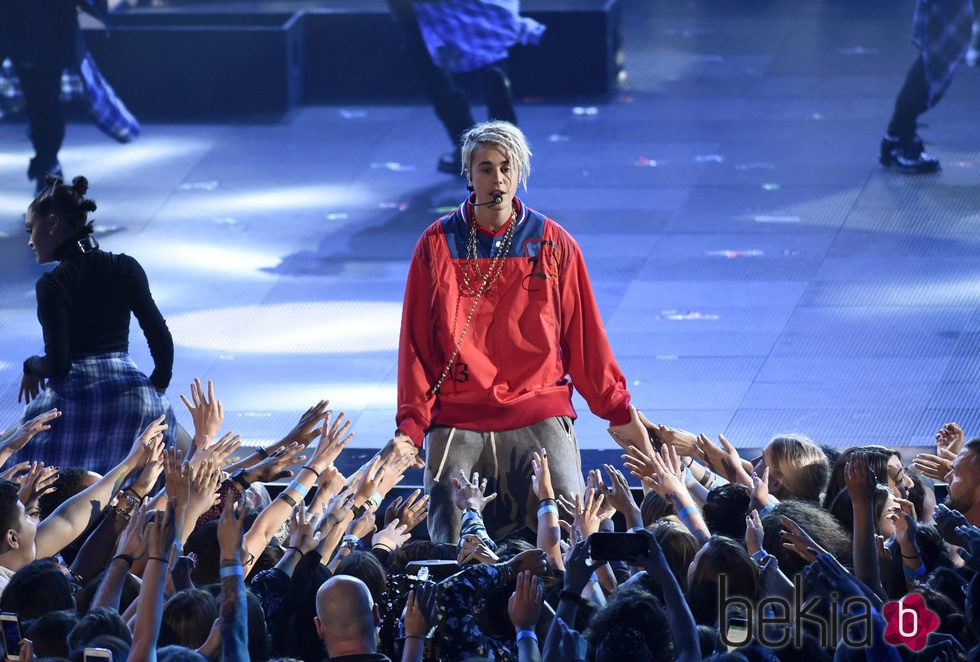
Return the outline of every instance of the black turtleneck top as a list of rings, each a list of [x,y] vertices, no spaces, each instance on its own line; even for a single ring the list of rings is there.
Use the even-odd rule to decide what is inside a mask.
[[[131,312],[135,315],[145,335],[155,366],[149,378],[154,387],[161,391],[165,390],[171,380],[174,351],[173,341],[165,320],[153,300],[144,270],[135,259],[124,254],[115,254],[95,249],[83,254],[78,248],[77,242],[70,242],[58,251],[59,265],[39,279],[36,285],[37,313],[43,332],[45,356],[31,356],[24,363],[24,373],[39,377],[63,377],[68,374],[73,358],[85,354],[128,351]]]

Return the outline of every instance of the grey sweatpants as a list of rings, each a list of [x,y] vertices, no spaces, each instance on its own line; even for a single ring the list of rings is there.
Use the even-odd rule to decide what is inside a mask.
[[[432,541],[457,543],[463,514],[455,506],[452,478],[459,478],[461,470],[469,479],[474,471],[488,479],[487,495],[496,491],[498,495],[482,513],[490,537],[497,538],[525,524],[536,528],[538,500],[532,489],[531,453],[547,449],[552,483],[556,496],[583,491],[584,487],[579,449],[571,419],[567,417],[553,417],[530,426],[501,432],[482,432],[439,426],[432,428],[428,434],[424,486],[430,497],[428,528]]]

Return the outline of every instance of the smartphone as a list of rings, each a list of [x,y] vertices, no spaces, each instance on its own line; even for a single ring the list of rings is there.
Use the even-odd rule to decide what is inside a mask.
[[[634,533],[606,532],[598,532],[590,535],[588,540],[590,557],[595,561],[632,561],[640,557],[647,557],[650,552],[648,541],[645,536]]]
[[[112,662],[113,656],[111,650],[105,648],[93,647],[88,647],[84,649],[84,654],[83,658],[84,662],[108,661]]]
[[[19,662],[19,658],[20,643],[22,639],[19,624],[19,620],[16,613],[6,612],[0,613],[0,629],[2,633],[6,656],[8,660],[15,662]]]
[[[748,644],[750,637],[747,620],[745,617],[733,616],[728,619],[726,633],[724,640],[728,652],[733,652]]]

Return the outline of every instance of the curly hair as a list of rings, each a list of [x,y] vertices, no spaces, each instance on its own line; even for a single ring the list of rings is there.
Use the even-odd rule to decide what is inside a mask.
[[[641,586],[631,584],[620,587],[603,607],[595,613],[584,635],[589,647],[588,659],[600,662],[627,660],[642,662],[667,662],[674,659],[674,645],[664,607],[658,598]]]

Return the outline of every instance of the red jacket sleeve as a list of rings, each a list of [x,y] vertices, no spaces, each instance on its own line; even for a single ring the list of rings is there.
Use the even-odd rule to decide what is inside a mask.
[[[429,427],[435,398],[428,393],[438,378],[438,365],[442,352],[436,345],[433,324],[434,285],[432,277],[429,247],[430,232],[425,232],[416,246],[409,270],[403,304],[398,357],[396,425],[400,430],[410,436],[415,445],[422,448],[424,431]]]
[[[558,243],[561,253],[559,257],[559,288],[561,319],[561,351],[574,388],[583,396],[593,413],[615,425],[627,424],[630,419],[629,405],[630,399],[625,379],[610,348],[594,296],[582,254],[575,240],[563,230],[558,228]]]

